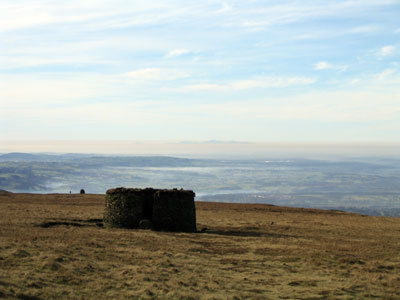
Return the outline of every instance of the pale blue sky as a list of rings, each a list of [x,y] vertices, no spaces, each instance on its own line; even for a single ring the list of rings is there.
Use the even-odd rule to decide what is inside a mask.
[[[390,0],[306,1],[200,1],[54,0],[0,0],[0,140],[47,140],[90,139],[199,141],[208,140],[269,142],[316,142],[337,141],[400,142],[400,1]]]

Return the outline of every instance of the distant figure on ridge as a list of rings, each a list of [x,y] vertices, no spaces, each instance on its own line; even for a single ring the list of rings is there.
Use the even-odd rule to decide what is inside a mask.
[[[80,192],[80,194],[85,194],[85,190],[83,189],[81,189]]]

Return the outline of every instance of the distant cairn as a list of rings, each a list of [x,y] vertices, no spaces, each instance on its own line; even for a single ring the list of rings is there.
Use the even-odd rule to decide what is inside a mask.
[[[128,188],[118,187],[120,188],[110,189],[106,192],[105,205],[104,224],[108,227],[133,228],[160,230],[182,232],[196,232],[196,216],[194,200],[195,195],[194,191],[173,189],[172,190],[147,188],[143,189],[135,188]]]

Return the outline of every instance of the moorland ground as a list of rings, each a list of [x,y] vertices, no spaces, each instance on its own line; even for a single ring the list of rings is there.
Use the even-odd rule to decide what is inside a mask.
[[[2,193],[0,197],[0,298],[29,299],[238,299],[400,299],[400,218],[375,217],[332,211],[293,208],[256,204],[196,203],[198,229],[208,229],[198,233],[175,233],[144,230],[109,229],[102,227],[101,219],[104,211],[104,195],[26,194],[14,194]]]

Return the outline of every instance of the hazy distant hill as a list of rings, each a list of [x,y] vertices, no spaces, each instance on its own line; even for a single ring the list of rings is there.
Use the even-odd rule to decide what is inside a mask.
[[[82,154],[34,154],[28,153],[12,152],[14,153],[9,153],[0,155],[0,161],[56,161],[72,159],[79,158],[87,157],[90,155]]]
[[[22,153],[14,152],[16,153],[11,153],[0,155],[0,161],[19,162],[62,162],[77,163],[89,166],[99,165],[104,166],[160,166],[158,167],[167,166],[188,166],[196,164],[197,160],[163,156],[106,156],[82,154],[40,154]]]
[[[15,161],[22,160],[29,160],[27,161],[37,160],[39,156],[37,155],[26,153],[20,153],[14,152],[16,153],[11,153],[0,155],[0,160],[4,160],[8,161],[17,160]]]

